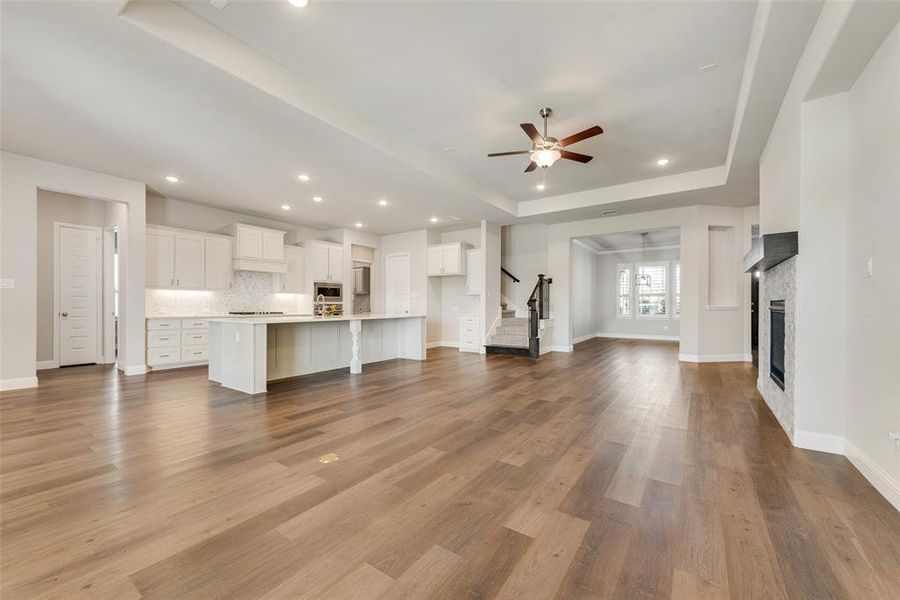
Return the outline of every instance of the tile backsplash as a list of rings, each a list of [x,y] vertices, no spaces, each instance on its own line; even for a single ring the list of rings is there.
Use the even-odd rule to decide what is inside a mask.
[[[218,291],[202,291],[149,289],[145,290],[146,314],[154,316],[179,315],[223,315],[231,311],[279,311],[287,313],[300,313],[311,312],[309,296],[301,294],[273,293],[274,274],[245,271],[238,271],[233,273],[233,284],[231,289]]]

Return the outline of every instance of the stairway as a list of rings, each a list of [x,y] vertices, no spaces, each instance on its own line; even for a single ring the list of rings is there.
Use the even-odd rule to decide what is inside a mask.
[[[504,318],[514,318],[517,312],[513,309],[509,309],[507,303],[501,303],[501,316]]]
[[[513,311],[504,311],[504,315],[485,345],[486,353],[493,354],[524,356],[529,356],[528,321],[526,317],[518,318],[514,316],[506,316],[506,314]]]

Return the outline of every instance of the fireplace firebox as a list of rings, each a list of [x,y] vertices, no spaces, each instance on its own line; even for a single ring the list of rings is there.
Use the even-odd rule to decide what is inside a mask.
[[[772,380],[783,390],[785,389],[785,300],[772,300],[770,303],[770,350],[769,373]]]

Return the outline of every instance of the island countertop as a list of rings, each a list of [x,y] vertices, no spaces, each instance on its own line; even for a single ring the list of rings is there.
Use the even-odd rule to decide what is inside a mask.
[[[388,314],[374,313],[372,314],[346,315],[328,317],[305,315],[266,315],[250,317],[209,318],[209,322],[220,322],[252,324],[279,324],[302,323],[337,322],[375,320],[419,318],[425,318],[425,315],[402,314]]]

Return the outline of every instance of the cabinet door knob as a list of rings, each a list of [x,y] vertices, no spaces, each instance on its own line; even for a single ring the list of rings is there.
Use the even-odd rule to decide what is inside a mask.
[[[68,316],[68,312],[62,312],[59,314],[63,317],[67,317]]]

